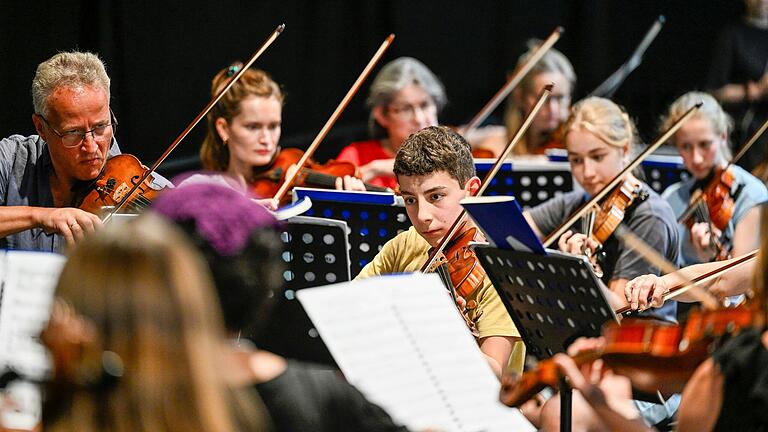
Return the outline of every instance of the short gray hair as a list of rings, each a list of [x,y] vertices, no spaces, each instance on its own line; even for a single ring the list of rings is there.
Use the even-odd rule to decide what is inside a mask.
[[[109,101],[110,95],[110,79],[106,72],[104,64],[97,55],[89,52],[73,52],[60,52],[38,66],[32,84],[31,92],[35,113],[41,114],[45,116],[49,114],[48,109],[48,99],[57,88],[62,86],[75,88],[85,86],[94,86],[104,88]]]
[[[411,57],[400,57],[385,65],[377,75],[371,86],[367,104],[369,108],[386,106],[391,102],[397,92],[411,84],[417,84],[431,96],[439,112],[446,105],[447,99],[444,86],[428,67],[418,60]],[[373,138],[379,138],[386,137],[386,133],[376,121],[372,113],[369,117],[369,131]]]

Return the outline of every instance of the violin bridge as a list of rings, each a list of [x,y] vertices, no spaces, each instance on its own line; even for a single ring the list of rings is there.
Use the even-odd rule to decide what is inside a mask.
[[[114,188],[114,191],[112,195],[112,199],[116,202],[121,202],[125,195],[130,191],[131,187],[127,184],[123,182],[118,186]]]

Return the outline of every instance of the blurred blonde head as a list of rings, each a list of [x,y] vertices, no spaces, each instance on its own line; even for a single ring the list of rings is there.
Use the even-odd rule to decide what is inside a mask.
[[[84,241],[73,249],[61,274],[56,293],[59,301],[78,314],[92,331],[94,338],[68,366],[54,355],[56,365],[65,364],[64,370],[55,370],[53,382],[67,389],[54,394],[66,400],[56,401],[61,408],[58,413],[44,412],[45,431],[91,431],[100,430],[123,431],[230,431],[235,429],[230,412],[231,395],[222,377],[220,356],[225,338],[210,276],[201,258],[174,227],[152,215],[145,215],[131,222],[112,224]],[[107,352],[121,364],[121,375],[105,381],[102,363],[87,360],[102,357]]]

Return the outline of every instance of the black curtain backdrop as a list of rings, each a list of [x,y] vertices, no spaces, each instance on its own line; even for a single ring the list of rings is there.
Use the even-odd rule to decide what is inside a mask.
[[[112,106],[119,120],[118,139],[124,152],[133,153],[149,166],[209,100],[210,79],[217,70],[235,60],[246,60],[280,22],[287,25],[285,32],[255,65],[270,72],[286,91],[282,145],[306,148],[381,42],[391,32],[396,34],[395,42],[378,67],[399,56],[413,56],[424,62],[445,82],[450,102],[441,116],[441,124],[459,124],[470,119],[501,86],[529,37],[545,38],[558,24],[566,31],[556,46],[572,60],[578,76],[577,97],[591,91],[626,60],[656,17],[663,13],[668,22],[645,56],[644,62],[625,82],[614,97],[637,120],[643,138],[653,139],[658,120],[666,105],[683,92],[703,87],[718,30],[743,15],[743,2],[736,0],[683,1],[679,0],[610,1],[590,0],[473,1],[361,0],[338,1],[298,0],[224,2],[180,1],[134,1],[96,0],[47,2],[0,0],[0,96],[4,107],[0,112],[0,136],[34,133],[29,88],[37,64],[59,51],[77,49],[100,53],[112,79]],[[367,110],[365,104],[369,81],[353,100],[315,156],[320,162],[335,156],[346,142],[366,137]],[[206,127],[203,121],[170,157],[166,172],[193,165]]]

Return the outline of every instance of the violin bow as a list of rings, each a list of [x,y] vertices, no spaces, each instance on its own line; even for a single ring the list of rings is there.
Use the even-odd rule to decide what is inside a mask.
[[[470,132],[476,129],[499,105],[522,80],[551,47],[557,42],[564,31],[562,27],[558,26],[542,44],[538,48],[528,60],[502,87],[470,121],[461,131],[461,135],[465,136]]]
[[[611,98],[616,91],[630,74],[641,64],[643,56],[650,45],[653,42],[665,23],[665,17],[661,14],[654,22],[628,60],[622,65],[602,83],[589,94],[588,97],[594,96]]]
[[[279,202],[292,185],[302,168],[313,154],[319,145],[326,136],[337,120],[373,69],[395,38],[395,34],[390,34],[381,45],[337,107],[313,141],[297,164],[297,169],[288,175],[283,183],[272,199]]]
[[[253,64],[267,49],[277,38],[285,28],[285,24],[280,24],[276,28],[262,45],[243,66],[227,83],[209,102],[203,109],[189,124],[157,160],[134,185],[113,210],[108,213],[103,221],[105,223],[115,214],[122,209],[128,201],[130,197],[142,184],[164,161],[189,133],[208,113]]]
[[[665,300],[688,291],[708,309],[716,309],[719,305],[717,299],[710,293],[700,286],[700,285],[707,281],[701,280],[693,280],[689,278],[684,269],[679,269],[656,250],[651,247],[629,229],[621,223],[614,232],[618,239],[642,256],[644,260],[660,269],[663,274],[676,273],[684,281],[679,286],[671,289],[663,296]],[[632,312],[630,306],[625,306],[616,311],[617,314]]]
[[[733,165],[752,147],[768,128],[768,119],[762,125],[740,149],[738,153],[728,162],[723,171],[724,172],[728,170]],[[688,206],[677,220],[679,224],[691,217],[696,210],[696,206],[703,200],[704,195],[701,191],[701,189],[698,189],[692,193],[692,199]]]
[[[535,117],[549,98],[551,94],[554,84],[549,84],[544,87],[541,93],[538,100],[514,136],[497,159],[484,178],[476,195],[481,196],[485,191],[490,183],[490,180],[497,174],[507,157],[527,131]],[[443,238],[438,246],[429,256],[425,264],[421,267],[420,272],[424,272],[431,267],[439,255],[445,248],[447,244],[454,236],[458,230],[467,210],[462,210],[460,214],[456,219],[447,233]]]
[[[694,113],[703,103],[699,102],[688,110],[666,131],[653,143],[649,146],[620,172],[593,197],[576,212],[564,223],[544,240],[543,245],[547,248],[554,242],[576,221],[583,216],[586,212],[591,210],[593,206],[599,202],[619,184],[623,180],[624,176],[636,167],[649,155],[672,136]]]

